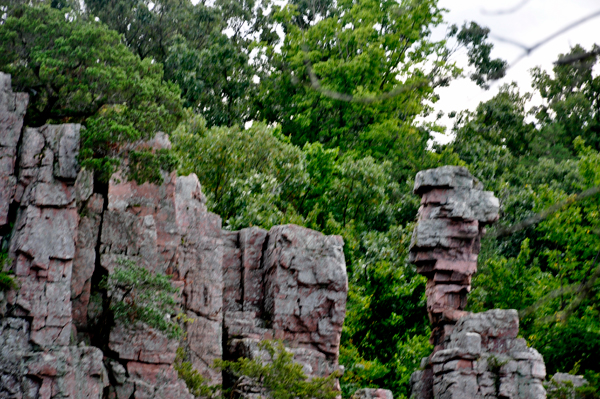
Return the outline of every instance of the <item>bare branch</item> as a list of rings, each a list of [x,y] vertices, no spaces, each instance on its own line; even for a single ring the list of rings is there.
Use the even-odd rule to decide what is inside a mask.
[[[530,0],[523,0],[515,6],[507,9],[493,11],[489,11],[484,9],[482,9],[482,13],[486,15],[501,15],[514,13],[524,7]]]
[[[490,234],[490,237],[494,238],[509,235],[534,225],[542,221],[552,214],[574,203],[596,195],[600,193],[600,186],[596,186],[570,197],[566,200],[555,204],[549,208],[529,218],[509,227],[501,228]]]
[[[511,63],[507,69],[511,68],[511,67],[540,47],[554,39],[564,33],[570,30],[587,21],[600,16],[600,9],[578,20],[571,23],[555,32],[542,40],[531,46],[527,46],[523,44],[513,40],[496,36],[492,36],[497,40],[512,44],[519,47],[524,49],[525,51]]]
[[[388,92],[375,96],[355,96],[331,90],[322,86],[314,71],[306,53],[308,52],[306,48],[302,48],[305,53],[304,61],[310,80],[310,87],[316,91],[327,97],[337,100],[356,103],[369,104],[383,101],[397,96],[403,93],[417,89],[428,85],[434,81],[429,78],[420,80],[413,83],[400,86],[397,87]]]
[[[570,294],[577,291],[579,284],[573,284],[568,286],[553,290],[549,293],[537,301],[532,305],[526,308],[519,311],[519,318],[522,319],[536,312],[539,308],[552,300],[564,295]]]
[[[596,47],[594,50],[580,54],[570,55],[562,57],[558,60],[553,63],[556,65],[565,65],[577,62],[582,61],[591,57],[595,56],[600,55],[600,47]]]

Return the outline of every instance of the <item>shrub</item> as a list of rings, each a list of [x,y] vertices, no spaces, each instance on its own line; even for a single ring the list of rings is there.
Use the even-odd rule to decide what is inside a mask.
[[[116,267],[111,275],[104,278],[100,285],[107,290],[112,298],[110,308],[116,320],[124,320],[132,322],[141,321],[152,327],[165,332],[169,338],[179,339],[184,332],[178,322],[179,316],[173,317],[179,313],[178,305],[173,296],[180,291],[171,284],[169,276],[159,273],[153,274],[144,268],[136,265],[134,261],[123,259],[119,260],[120,267]]]
[[[194,396],[209,397],[213,397],[219,386],[209,386],[205,378],[196,370],[192,368],[192,363],[186,360],[185,350],[181,347],[179,347],[176,353],[176,357],[173,365],[178,374],[178,377],[184,381],[189,390]]]
[[[17,289],[18,286],[13,276],[11,276],[12,272],[4,272],[4,268],[10,260],[7,252],[0,252],[0,292],[8,291],[12,289]]]
[[[281,341],[263,341],[259,344],[259,348],[267,352],[270,360],[241,358],[236,361],[216,361],[217,366],[228,371],[237,377],[246,376],[250,378],[258,385],[264,388],[271,399],[333,399],[341,393],[335,390],[335,381],[340,375],[336,372],[325,378],[316,377],[309,380],[304,373],[301,365],[293,361],[293,354],[287,350]],[[236,386],[230,389],[235,391]]]

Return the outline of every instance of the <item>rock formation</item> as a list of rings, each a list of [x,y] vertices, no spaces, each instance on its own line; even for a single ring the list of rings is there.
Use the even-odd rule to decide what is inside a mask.
[[[27,95],[12,93],[9,75],[0,74],[0,142],[2,146],[2,179],[0,185],[0,220],[3,242],[10,240],[9,256],[12,261],[8,268],[16,275],[19,289],[6,292],[0,302],[0,396],[4,398],[100,397],[108,381],[101,349],[71,345],[72,321],[71,286],[79,220],[75,183],[78,171],[77,162],[80,126],[71,124],[22,129],[24,113],[27,105]]]
[[[176,349],[183,345],[192,364],[213,384],[222,382],[222,375],[211,367],[215,359],[250,356],[260,339],[283,339],[310,376],[325,376],[338,369],[338,353],[347,292],[347,281],[341,236],[329,236],[293,225],[275,226],[270,231],[254,228],[233,232],[221,230],[221,217],[208,212],[197,177],[163,173],[164,184],[137,184],[116,173],[107,185],[94,182],[93,174],[78,167],[80,128],[79,124],[51,125],[22,129],[28,95],[11,92],[10,76],[0,73],[0,230],[2,246],[9,251],[10,262],[2,267],[14,272],[19,288],[0,294],[0,398],[192,398],[173,367]],[[179,342],[145,325],[114,320],[108,310],[113,299],[100,282],[117,268],[132,262],[153,272],[169,274],[180,291],[176,298],[186,316],[195,322],[186,324],[186,339]],[[138,145],[154,151],[170,146],[167,136],[159,134],[151,141]]]
[[[326,236],[308,229],[292,225],[274,226],[269,232],[258,228],[250,228],[227,234],[224,256],[224,300],[224,333],[228,356],[244,355],[250,357],[257,342],[263,339],[280,339],[289,342],[296,361],[302,364],[306,373],[315,376],[327,376],[338,368],[338,353],[342,327],[345,314],[347,283],[342,239],[338,236]]]
[[[516,311],[496,309],[474,315],[464,311],[472,277],[476,270],[481,238],[485,232],[485,226],[498,220],[499,202],[491,192],[482,191],[480,185],[470,174],[466,168],[447,166],[419,172],[415,180],[414,192],[422,197],[418,223],[415,229],[410,250],[410,261],[415,264],[419,273],[427,277],[427,308],[433,328],[430,340],[434,347],[434,353],[422,361],[421,368],[411,376],[412,398],[423,399],[546,398],[542,382],[545,377],[545,366],[541,355],[534,349],[528,348],[524,339],[518,337],[519,319]]]
[[[391,391],[384,389],[363,388],[358,390],[352,395],[352,399],[393,399],[393,395]]]
[[[551,398],[580,399],[584,399],[589,396],[580,390],[590,383],[581,375],[574,375],[566,373],[555,373],[547,384],[548,397]]]

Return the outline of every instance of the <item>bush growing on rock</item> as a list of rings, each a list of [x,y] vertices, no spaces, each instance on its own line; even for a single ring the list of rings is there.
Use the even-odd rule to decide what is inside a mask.
[[[9,260],[8,255],[6,252],[0,253],[0,292],[8,291],[9,290],[19,288],[14,278],[10,272],[5,272],[4,269],[5,266]]]
[[[248,386],[252,386],[268,397],[274,399],[333,399],[339,395],[339,391],[335,390],[335,380],[340,376],[336,371],[325,378],[313,378],[309,380],[300,364],[294,362],[292,353],[284,345],[282,341],[270,341],[266,340],[259,344],[260,352],[265,354],[252,359],[242,358],[235,361],[217,361],[217,367],[226,370],[238,378],[234,386],[224,393],[227,398],[230,393],[236,394]]]
[[[101,286],[107,290],[111,299],[110,309],[114,315],[115,320],[123,320],[133,323],[137,321],[145,323],[150,326],[166,333],[169,338],[180,339],[184,331],[178,322],[179,317],[173,317],[179,313],[179,308],[174,296],[180,290],[172,285],[169,276],[159,273],[153,274],[144,268],[136,265],[132,260],[119,259],[120,267],[116,267],[112,273],[102,281]]]

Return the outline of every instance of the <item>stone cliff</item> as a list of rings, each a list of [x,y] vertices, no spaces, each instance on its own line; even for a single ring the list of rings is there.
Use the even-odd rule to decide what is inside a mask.
[[[193,365],[212,383],[222,383],[222,375],[211,367],[215,359],[255,355],[260,339],[282,339],[309,376],[326,376],[338,369],[338,352],[348,290],[342,239],[293,225],[275,226],[269,231],[251,227],[238,232],[222,231],[220,217],[207,211],[197,177],[163,173],[164,184],[135,184],[115,174],[107,185],[94,181],[93,174],[80,169],[77,161],[81,128],[78,124],[46,125],[38,128],[22,127],[28,99],[26,94],[11,92],[10,76],[0,73],[0,226],[2,248],[10,257],[3,270],[14,272],[19,288],[0,294],[0,398],[192,398],[173,368],[176,349],[183,345]],[[114,320],[108,310],[113,299],[100,283],[120,265],[137,264],[152,272],[170,274],[179,290],[176,298],[186,316],[195,322],[185,324],[186,339],[179,342],[148,326]],[[138,144],[154,150],[170,146],[167,137],[159,133],[151,142]]]

